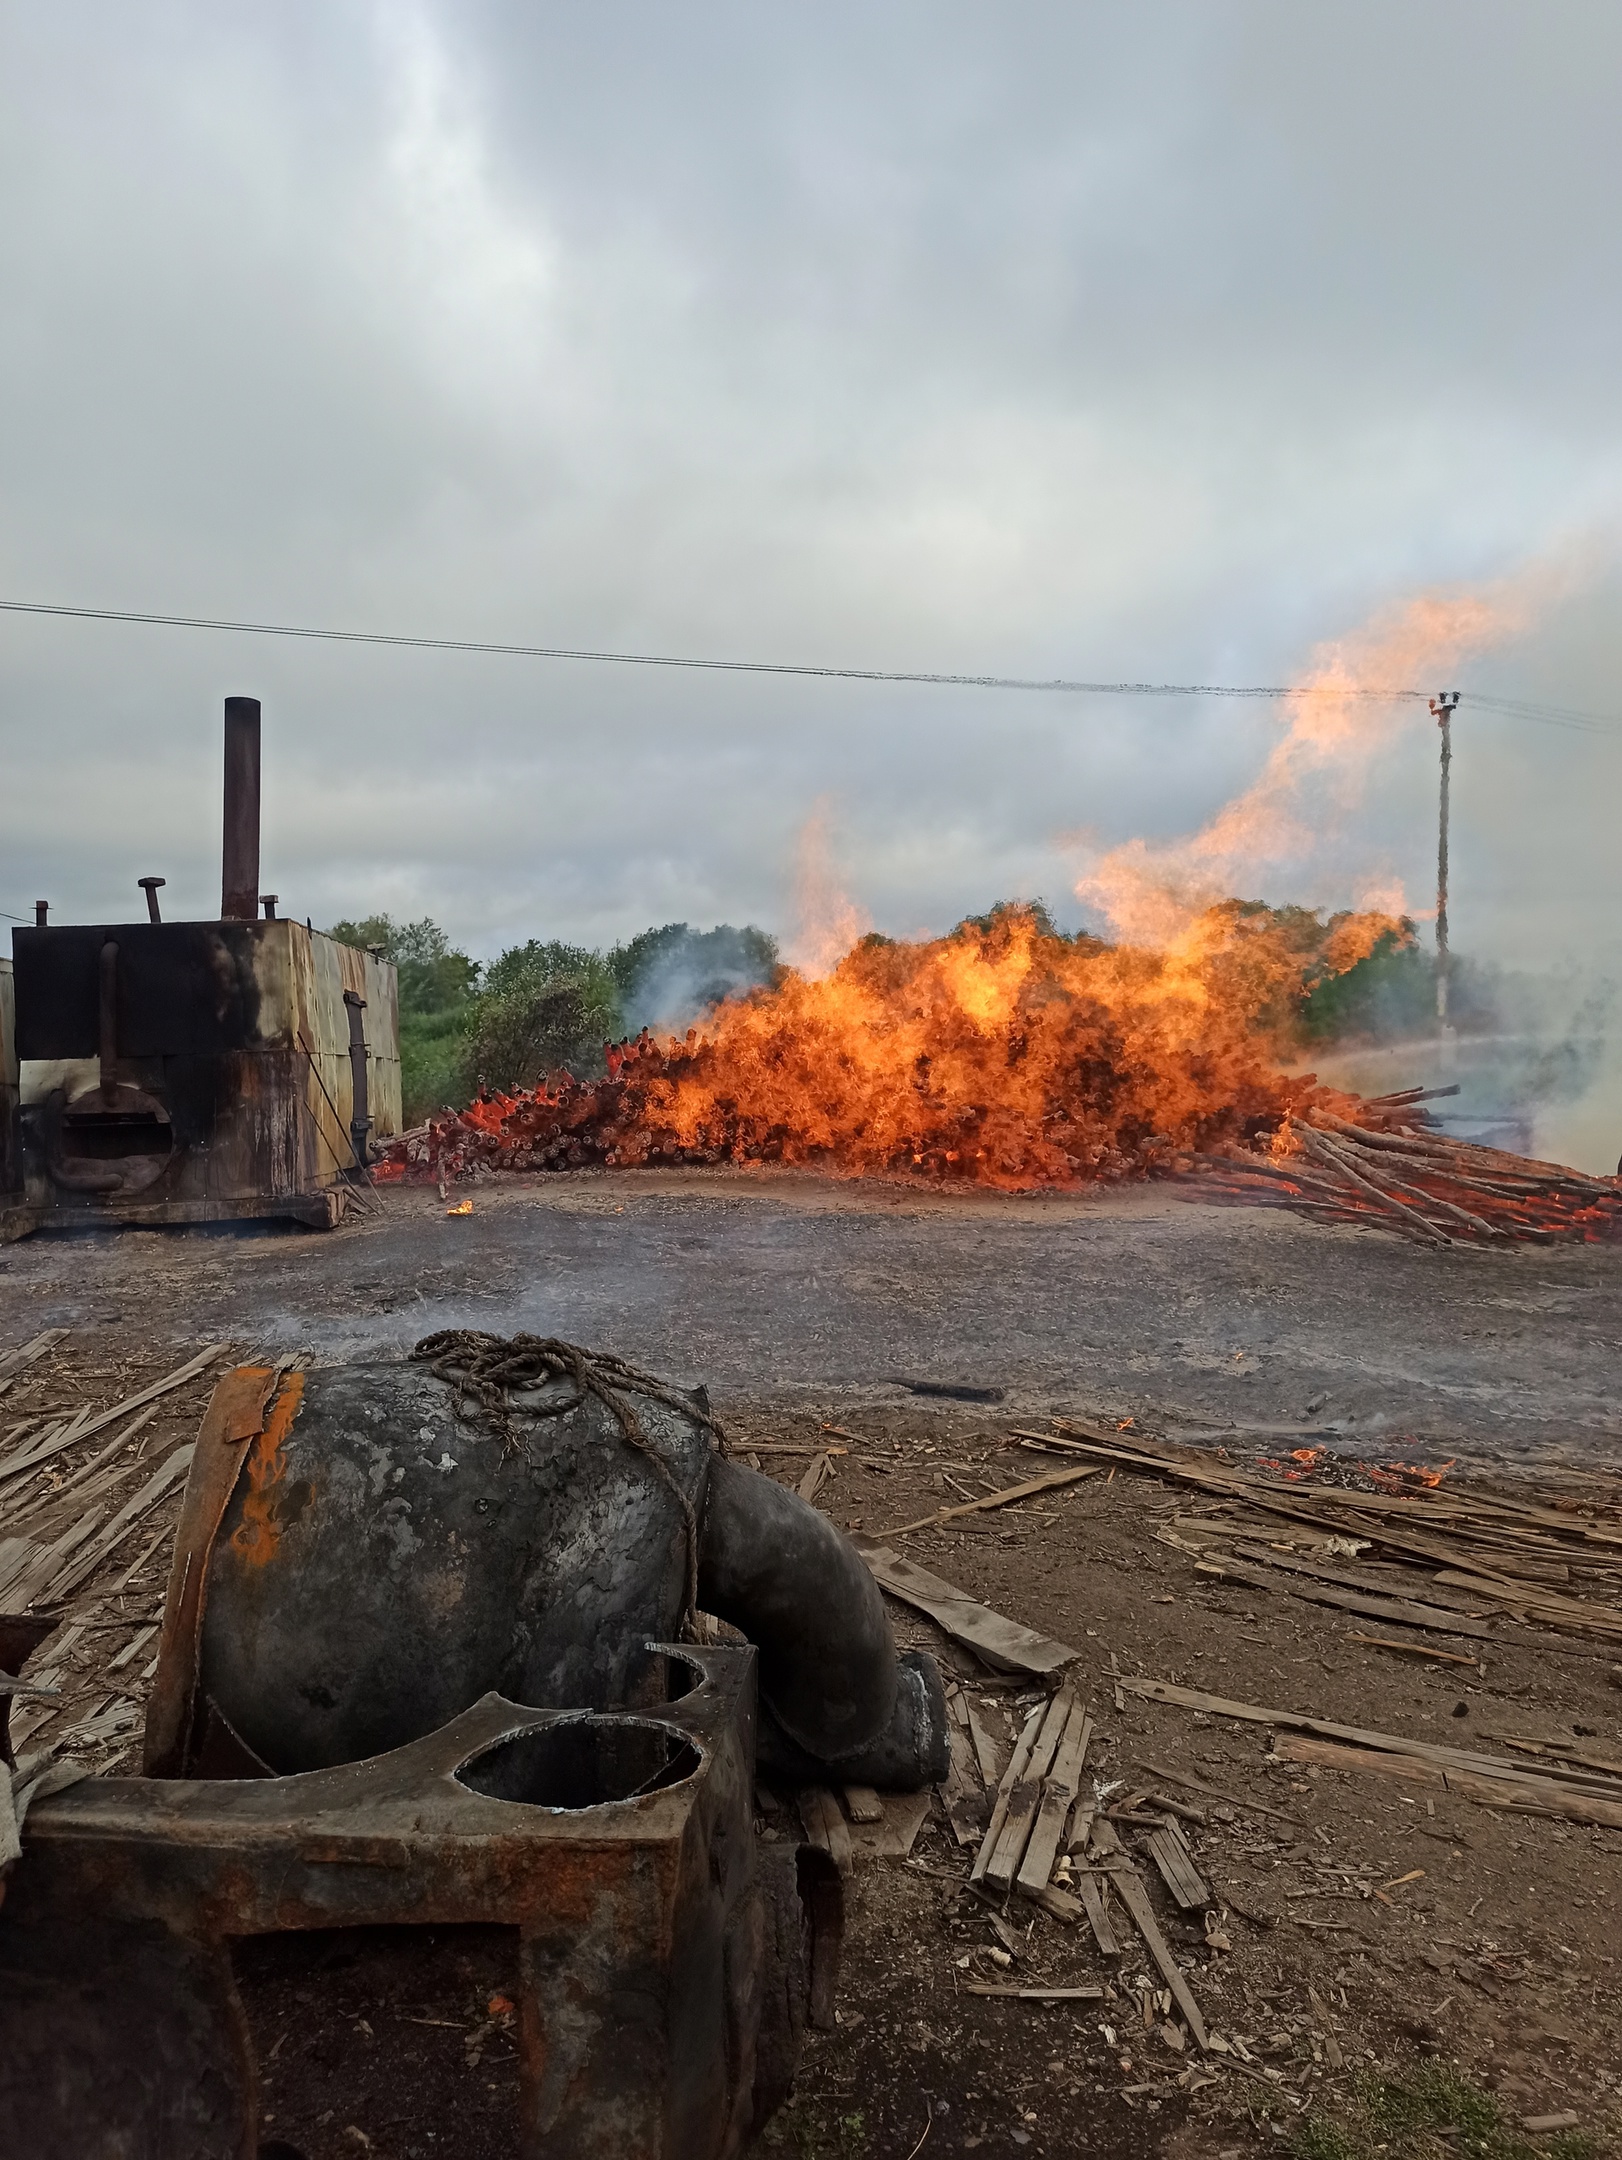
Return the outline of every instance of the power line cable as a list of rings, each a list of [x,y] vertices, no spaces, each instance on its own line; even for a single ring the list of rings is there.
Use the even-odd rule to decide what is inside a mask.
[[[210,631],[395,648],[706,671],[937,686],[1106,695],[1280,699],[1302,694],[1302,685],[1258,686],[1022,678],[984,674],[891,670],[758,660],[653,654],[342,629],[0,599],[0,613]],[[1344,694],[1377,699],[1422,700],[1430,693],[1415,689],[1357,687]]]
[[[0,599],[0,612],[18,615],[403,649],[656,668],[913,685],[1113,696],[1279,700],[1306,694],[1315,686],[1202,684],[1125,680],[1107,681],[853,667],[735,658],[643,653],[362,630]],[[1622,722],[1574,708],[1465,692],[1467,704],[1513,717],[1590,733],[1614,733]],[[1336,695],[1392,702],[1425,701],[1430,692],[1398,686],[1337,686]]]

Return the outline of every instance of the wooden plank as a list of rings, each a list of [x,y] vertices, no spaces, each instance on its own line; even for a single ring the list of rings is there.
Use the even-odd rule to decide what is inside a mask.
[[[885,1548],[858,1540],[852,1540],[883,1590],[929,1615],[950,1638],[966,1645],[995,1669],[1045,1677],[1070,1663],[1078,1653],[1073,1648],[1024,1627],[989,1608],[947,1582]]]
[[[932,1515],[878,1532],[879,1536],[887,1538],[941,1525],[955,1519],[982,1511],[998,1509],[1042,1492],[1072,1485],[1087,1477],[1098,1474],[1096,1466],[1082,1466],[1036,1477],[973,1501],[939,1510]]]
[[[1021,1778],[1012,1786],[1000,1834],[985,1869],[983,1878],[992,1889],[1007,1891],[1016,1877],[1040,1807],[1044,1780],[1048,1776],[1075,1706],[1072,1693],[1064,1688],[1052,1698]]]
[[[1123,1948],[1111,1923],[1104,1893],[1107,1878],[1085,1868],[1075,1877],[1075,1886],[1096,1944],[1102,1954],[1112,1958],[1122,1956]]]
[[[990,1819],[970,1876],[970,1882],[975,1885],[982,1881],[1006,1819],[1011,1795],[1029,1760],[1044,1721],[1047,1706],[1039,1703],[1031,1712],[1018,1738],[995,1795]]]
[[[884,1803],[873,1788],[856,1783],[843,1786],[843,1797],[847,1814],[851,1823],[866,1825],[882,1821],[885,1813]]]
[[[1065,1731],[1045,1785],[1031,1837],[1016,1877],[1021,1890],[1034,1891],[1047,1886],[1069,1814],[1075,1798],[1092,1728],[1089,1714],[1079,1702],[1073,1702],[1068,1714]]]
[[[1111,1884],[1121,1899],[1162,1974],[1198,2048],[1208,2052],[1209,2042],[1201,2011],[1157,1923],[1145,1887],[1132,1862],[1124,1857],[1110,1866]]]
[[[877,1823],[853,1825],[847,1833],[854,1863],[883,1858],[906,1858],[930,1810],[930,1790],[917,1793],[893,1793],[886,1796],[883,1820]]]
[[[1004,1767],[997,1745],[978,1716],[974,1705],[965,1694],[963,1698],[969,1737],[981,1778],[987,1788],[996,1789]]]
[[[938,1788],[949,1825],[958,1846],[978,1845],[984,1833],[986,1812],[985,1796],[976,1771],[967,1734],[954,1724],[949,1736],[951,1754],[947,1776]]]
[[[1287,1733],[1277,1741],[1277,1752],[1286,1759],[1344,1770],[1399,1777],[1409,1781],[1441,1783],[1449,1792],[1492,1806],[1545,1815],[1582,1824],[1622,1828],[1622,1799],[1603,1798],[1524,1773],[1511,1780],[1464,1770],[1448,1769],[1414,1756],[1389,1753]]]
[[[1446,1770],[1512,1780],[1534,1777],[1522,1766],[1503,1759],[1361,1728],[1349,1727],[1301,1713],[1239,1702],[1162,1681],[1123,1677],[1120,1684],[1125,1691],[1168,1705],[1309,1734],[1362,1747],[1433,1763]],[[1550,1764],[1536,1774],[1602,1798],[1622,1797],[1622,1788],[1614,1781],[1561,1770]]]
[[[1183,1842],[1169,1828],[1151,1831],[1146,1841],[1147,1849],[1175,1902],[1185,1911],[1198,1911],[1211,1903],[1211,1894],[1201,1879]]]
[[[1195,1571],[1205,1576],[1238,1581],[1252,1587],[1282,1591],[1307,1601],[1390,1623],[1407,1624],[1437,1632],[1490,1640],[1501,1639],[1489,1623],[1443,1608],[1397,1599],[1342,1590],[1314,1580],[1299,1581],[1288,1575],[1283,1581],[1271,1563],[1259,1566],[1224,1554],[1197,1561]]]

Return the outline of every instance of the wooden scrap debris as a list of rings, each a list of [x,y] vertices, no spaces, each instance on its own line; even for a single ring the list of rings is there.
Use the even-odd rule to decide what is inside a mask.
[[[1295,1559],[1271,1554],[1255,1560],[1211,1549],[1196,1565],[1196,1572],[1204,1576],[1241,1582],[1256,1588],[1280,1590],[1312,1602],[1351,1612],[1362,1617],[1412,1625],[1455,1635],[1494,1639],[1496,1631],[1482,1620],[1441,1607],[1335,1587],[1322,1578],[1333,1573]],[[1316,1579],[1279,1581],[1279,1573]]]
[[[868,1825],[882,1821],[885,1813],[884,1804],[876,1790],[864,1785],[847,1785],[842,1789],[846,1812],[852,1824]]]
[[[1039,2002],[1056,2002],[1104,1999],[1105,1989],[1097,1984],[1051,1987],[968,1981],[961,1984],[963,1992],[980,1996]]]
[[[832,1467],[830,1451],[824,1450],[814,1455],[799,1483],[798,1496],[808,1503],[813,1502],[823,1483],[830,1473]]]
[[[958,1518],[988,1510],[999,1509],[1043,1492],[1070,1486],[1089,1476],[1098,1474],[1095,1466],[1082,1467],[1046,1474],[1003,1489],[982,1498],[939,1510],[928,1516],[886,1530],[878,1534],[887,1538],[936,1527]]]
[[[852,1540],[883,1590],[931,1616],[950,1638],[964,1644],[996,1670],[1019,1672],[1045,1677],[1071,1662],[1077,1654],[1073,1648],[1021,1626],[887,1548],[857,1537]]]
[[[1212,1896],[1195,1867],[1190,1849],[1172,1819],[1163,1827],[1150,1832],[1146,1841],[1146,1847],[1173,1899],[1183,1911],[1200,1911],[1211,1904]]]
[[[1494,1788],[1498,1805],[1511,1804],[1503,1795],[1513,1791],[1536,1812],[1558,1813],[1571,1820],[1622,1824],[1622,1780],[1585,1768],[1568,1768],[1554,1762],[1540,1763],[1535,1770],[1504,1758],[1339,1724],[1301,1713],[1234,1701],[1158,1680],[1127,1678],[1122,1687],[1143,1698],[1346,1745],[1347,1761],[1335,1766],[1382,1769],[1381,1757],[1429,1765],[1444,1774],[1448,1788],[1466,1792],[1485,1781]]]
[[[1200,2009],[1158,1925],[1145,1886],[1133,1860],[1122,1847],[1112,1825],[1101,1817],[1095,1819],[1091,1841],[1101,1870],[1121,1900],[1160,1971],[1200,2050],[1208,2052],[1209,2040]]]
[[[69,1331],[66,1327],[42,1330],[33,1337],[9,1351],[0,1354],[0,1394],[6,1392],[13,1384],[20,1373],[68,1336]]]
[[[1043,1787],[1065,1734],[1075,1699],[1068,1689],[1062,1689],[1049,1701],[1018,1776],[1008,1787],[1000,1821],[994,1815],[995,1835],[989,1829],[970,1880],[984,1880],[993,1890],[1008,1891],[1021,1864],[1042,1800]]]
[[[1063,1733],[1050,1770],[1043,1784],[1041,1798],[1026,1850],[1015,1877],[1016,1886],[1029,1894],[1047,1887],[1067,1820],[1074,1802],[1092,1731],[1091,1719],[1084,1707],[1072,1697]]]
[[[209,1345],[177,1369],[146,1388],[100,1412],[81,1411],[63,1425],[52,1425],[0,1462],[0,1484],[4,1484],[71,1445],[88,1438],[182,1386],[206,1370],[209,1365],[230,1352],[232,1344],[224,1341]]]
[[[874,1859],[905,1859],[910,1853],[919,1831],[928,1817],[931,1803],[930,1790],[917,1793],[892,1793],[885,1796],[882,1820],[869,1823],[853,1823],[848,1833],[853,1862]]]
[[[969,1732],[968,1707],[961,1689],[953,1687],[946,1694],[951,1723],[949,1733],[950,1757],[947,1775],[938,1788],[947,1820],[955,1839],[960,1846],[978,1845],[985,1827],[985,1798]]]

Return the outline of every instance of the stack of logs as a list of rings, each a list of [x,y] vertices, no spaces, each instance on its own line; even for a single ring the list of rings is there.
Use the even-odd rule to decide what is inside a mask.
[[[1433,1126],[1419,1105],[1444,1090],[1420,1090],[1346,1103],[1347,1117],[1315,1100],[1284,1119],[1265,1151],[1240,1150],[1193,1159],[1202,1196],[1254,1204],[1282,1205],[1324,1221],[1373,1224],[1434,1246],[1458,1242],[1543,1242],[1596,1239],[1622,1231],[1622,1179],[1597,1177],[1447,1135]]]

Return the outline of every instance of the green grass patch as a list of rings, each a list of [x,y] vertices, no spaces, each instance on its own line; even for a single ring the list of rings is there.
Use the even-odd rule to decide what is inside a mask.
[[[1586,2133],[1570,2130],[1546,2137],[1529,2137],[1491,2094],[1452,2067],[1426,2063],[1399,2075],[1370,2076],[1358,2080],[1350,2103],[1336,2113],[1317,2112],[1295,2128],[1287,2148],[1293,2160],[1450,2160],[1596,2160],[1598,2146]]]

